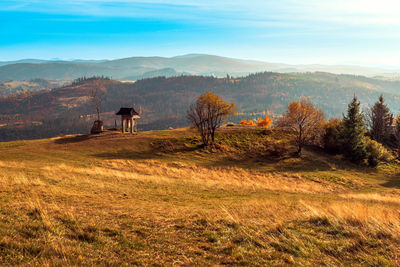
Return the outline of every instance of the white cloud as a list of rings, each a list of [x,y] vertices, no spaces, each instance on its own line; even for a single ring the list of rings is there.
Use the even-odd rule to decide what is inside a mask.
[[[398,14],[400,10],[400,2],[393,0],[333,0],[329,1],[313,0],[292,0],[268,1],[255,0],[251,1],[239,0],[234,1],[194,0],[181,1],[173,0],[61,0],[57,1],[41,0],[3,0],[0,4],[0,10],[10,9],[56,13],[64,13],[82,15],[105,16],[140,17],[150,17],[184,19],[200,19],[205,17],[220,20],[250,22],[261,24],[271,20],[277,20],[289,22],[316,23],[314,22],[339,24],[360,25],[400,25],[400,18]]]

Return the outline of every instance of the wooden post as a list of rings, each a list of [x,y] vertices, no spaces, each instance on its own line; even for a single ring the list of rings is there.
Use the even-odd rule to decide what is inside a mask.
[[[130,127],[130,132],[132,135],[134,131],[134,127],[133,118],[130,118],[130,122],[131,128]]]
[[[121,120],[121,129],[123,134],[125,132],[124,127],[125,129],[125,121],[123,117],[122,115]]]
[[[134,121],[134,132],[137,132],[137,123],[135,118]]]

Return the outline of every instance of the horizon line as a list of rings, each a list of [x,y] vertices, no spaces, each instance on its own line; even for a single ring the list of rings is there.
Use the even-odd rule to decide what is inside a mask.
[[[252,61],[269,64],[283,64],[293,66],[318,66],[341,67],[357,67],[370,68],[391,71],[400,72],[400,66],[385,66],[379,65],[357,64],[352,64],[340,63],[334,64],[317,62],[311,63],[293,63],[282,61],[267,61],[263,59],[245,58],[237,58],[233,57],[214,54],[198,53],[189,53],[187,54],[182,54],[171,56],[154,55],[144,56],[140,56],[138,55],[122,57],[108,58],[49,58],[36,58],[32,57],[26,58],[21,58],[9,60],[0,59],[0,63],[15,62],[9,64],[25,64],[23,63],[18,63],[18,61],[31,60],[36,60],[47,61],[42,63],[55,62],[65,62],[86,61],[112,61],[124,59],[143,58],[165,58],[170,59],[189,56],[197,57],[204,56],[208,56],[224,58],[235,60]],[[40,63],[28,63],[31,64],[42,64]]]

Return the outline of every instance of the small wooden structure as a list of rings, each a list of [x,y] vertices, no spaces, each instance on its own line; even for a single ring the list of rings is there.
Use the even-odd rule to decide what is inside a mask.
[[[135,108],[120,108],[120,110],[115,114],[121,116],[121,127],[122,133],[128,132],[132,133],[137,132],[136,121],[136,119],[140,118],[139,114],[133,109]]]
[[[103,121],[99,120],[96,120],[93,125],[91,129],[91,134],[99,134],[103,132],[104,130]]]

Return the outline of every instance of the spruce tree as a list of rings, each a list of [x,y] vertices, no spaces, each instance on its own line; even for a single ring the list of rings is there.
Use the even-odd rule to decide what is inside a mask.
[[[372,138],[378,142],[382,143],[386,143],[389,141],[391,132],[391,126],[393,123],[393,116],[390,112],[390,110],[384,102],[383,96],[380,95],[379,99],[369,111],[369,121],[371,129],[370,133]]]
[[[344,154],[353,162],[359,164],[365,160],[367,156],[365,140],[365,136],[366,128],[364,120],[363,115],[360,110],[360,103],[354,95],[353,99],[348,106],[347,116],[343,116],[341,131],[341,146]]]
[[[400,115],[397,115],[395,121],[394,138],[395,136],[396,140],[395,146],[400,147]]]

